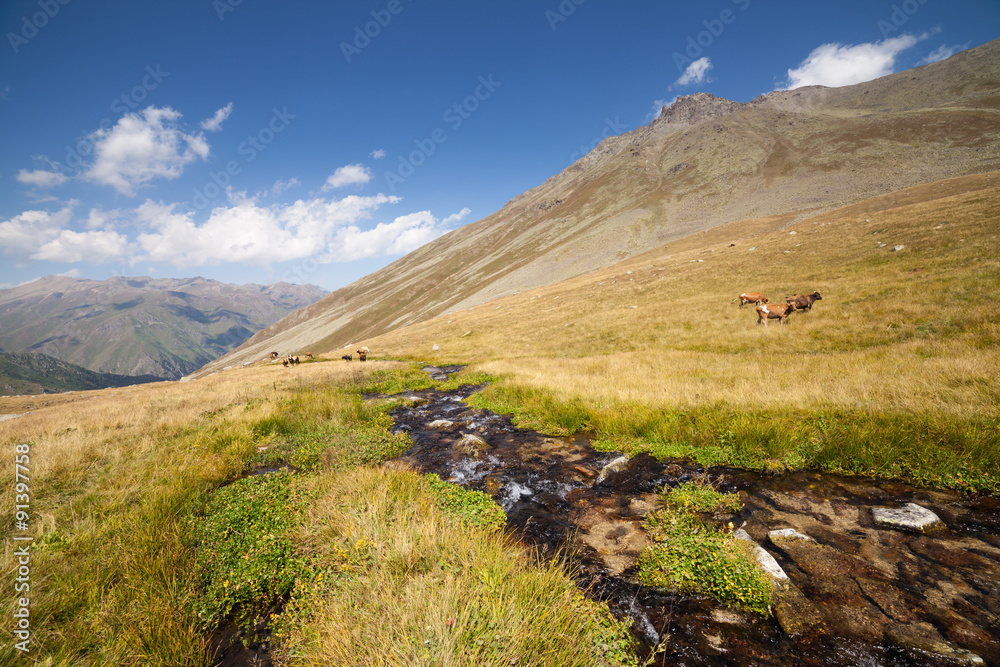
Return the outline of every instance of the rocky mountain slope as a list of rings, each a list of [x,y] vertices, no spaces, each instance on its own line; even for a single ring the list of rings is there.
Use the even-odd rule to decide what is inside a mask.
[[[327,352],[412,323],[595,270],[675,240],[731,221],[792,213],[791,222],[868,198],[939,179],[1000,169],[1000,41],[995,41],[939,62],[865,83],[839,88],[812,87],[769,93],[744,104],[701,93],[679,99],[648,126],[605,140],[592,152],[536,188],[517,197],[493,215],[448,234],[258,333],[234,352],[206,366],[200,374],[259,358],[271,350]]]
[[[146,277],[117,277],[103,281],[83,280],[57,276],[51,276],[12,289],[0,290],[0,352],[15,353],[39,352],[93,371],[126,376],[152,376],[174,380],[225,353],[247,340],[253,333],[324,296],[326,292],[312,285],[231,285],[204,279],[154,279]]]

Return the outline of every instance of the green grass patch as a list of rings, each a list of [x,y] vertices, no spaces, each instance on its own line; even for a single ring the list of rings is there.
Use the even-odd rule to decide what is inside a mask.
[[[545,390],[497,383],[470,398],[469,404],[513,416],[516,425],[556,435],[589,430],[597,450],[622,452],[631,455],[645,451],[662,460],[686,457],[704,466],[729,465],[746,469],[771,471],[808,469],[902,479],[918,484],[967,491],[1000,492],[1000,421],[995,417],[840,409],[741,410],[724,404],[699,406],[683,410],[658,408],[636,403],[604,404],[579,398],[560,400]]]
[[[438,475],[431,473],[423,477],[433,493],[438,499],[438,504],[446,513],[454,515],[473,525],[496,529],[502,529],[506,523],[506,515],[500,506],[487,494],[480,491],[466,489],[458,485],[442,480]]]
[[[288,529],[298,520],[300,501],[297,497],[289,473],[281,471],[242,479],[218,490],[208,502],[200,516],[195,517],[192,533],[193,545],[197,552],[196,566],[202,592],[196,603],[196,613],[206,630],[211,630],[229,618],[248,629],[255,625],[265,614],[291,592],[297,578],[304,574],[304,561],[295,556]]]
[[[730,533],[718,530],[701,518],[704,514],[722,512],[733,514],[742,507],[737,494],[721,494],[705,482],[687,482],[663,493],[663,508],[650,513],[644,523],[648,534],[655,544],[643,551],[639,559],[639,580],[646,585],[683,594],[707,594],[724,603],[759,614],[769,614],[772,583],[755,562],[745,541],[734,538]]]

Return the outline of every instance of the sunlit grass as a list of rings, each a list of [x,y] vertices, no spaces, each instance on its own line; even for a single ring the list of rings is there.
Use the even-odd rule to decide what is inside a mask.
[[[966,489],[1000,489],[1000,304],[991,295],[1000,291],[1000,258],[994,250],[1000,234],[1000,175],[988,174],[930,184],[789,224],[789,220],[730,224],[690,237],[609,268],[548,287],[533,290],[386,335],[369,343],[384,354],[428,358],[416,351],[442,347],[428,359],[437,363],[472,362],[472,369],[504,379],[473,399],[479,405],[515,415],[519,424],[558,434],[588,429],[608,448],[763,468],[812,467],[891,476]],[[742,291],[762,291],[774,300],[819,289],[823,297],[810,312],[795,313],[786,325],[757,326],[753,308],[740,309],[730,301]]]

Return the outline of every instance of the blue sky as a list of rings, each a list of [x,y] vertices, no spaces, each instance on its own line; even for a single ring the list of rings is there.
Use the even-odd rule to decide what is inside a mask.
[[[675,3],[632,0],[550,0],[494,2],[391,0],[347,2],[236,0],[159,1],[3,0],[0,17],[0,287],[10,287],[53,273],[101,280],[115,275],[202,276],[233,283],[311,282],[333,291],[452,229],[487,216],[512,198],[568,166],[603,138],[648,124],[661,104],[700,90],[743,102],[778,88],[813,84],[846,85],[930,62],[1000,37],[1000,4],[994,0],[849,1],[818,3],[748,0]]]

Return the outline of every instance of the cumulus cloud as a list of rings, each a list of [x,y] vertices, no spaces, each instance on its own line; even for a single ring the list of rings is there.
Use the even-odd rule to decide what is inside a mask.
[[[84,232],[78,232],[71,230],[62,230],[57,237],[43,244],[31,255],[32,259],[72,263],[85,262],[103,263],[110,260],[123,258],[128,250],[129,242],[126,237],[114,231],[102,230],[92,230]]]
[[[41,170],[28,171],[24,169],[20,169],[16,177],[16,180],[27,185],[44,188],[61,185],[67,181],[68,177],[63,174],[51,171]]]
[[[363,230],[355,225],[350,225],[337,231],[336,235],[328,247],[328,252],[320,257],[322,263],[333,261],[344,262],[381,256],[406,254],[437,238],[448,231],[448,225],[460,220],[469,213],[469,208],[450,216],[439,222],[429,211],[421,211],[397,217],[390,223],[380,223],[371,229]]]
[[[179,125],[180,113],[168,107],[160,108],[150,106],[141,112],[125,114],[111,129],[100,129],[90,135],[94,147],[95,161],[83,175],[86,179],[113,186],[119,193],[134,197],[136,188],[159,178],[173,179],[181,175],[186,165],[198,159],[207,159],[210,148],[203,135],[186,133]]]
[[[681,76],[674,82],[673,86],[686,86],[695,83],[703,83],[706,79],[708,70],[712,68],[712,63],[708,57],[703,57],[690,63]]]
[[[383,149],[377,149],[372,151],[370,155],[374,160],[383,159],[386,155],[386,151]]]
[[[382,206],[399,203],[401,198],[380,193],[371,197],[350,196],[339,199],[314,198],[285,205],[262,206],[256,199],[235,195],[229,204],[212,209],[206,221],[195,220],[196,212],[183,210],[181,204],[149,201],[129,210],[103,210],[94,208],[73,227],[72,204],[58,212],[28,211],[0,223],[0,251],[17,257],[71,263],[118,261],[131,264],[142,262],[170,264],[178,268],[235,263],[248,264],[268,268],[275,264],[308,258],[320,264],[405,254],[445,233],[471,214],[467,207],[440,220],[427,211],[409,213],[373,225],[370,221]]]
[[[42,245],[56,238],[72,219],[72,205],[68,205],[55,213],[39,210],[29,210],[0,223],[0,253],[17,257],[29,257]]]
[[[795,68],[788,70],[787,89],[793,89],[804,86],[819,85],[834,87],[850,85],[870,80],[893,73],[897,56],[927,37],[926,34],[919,36],[905,34],[879,42],[850,45],[842,45],[838,43],[824,44],[813,50],[808,57]]]
[[[265,266],[280,262],[308,257],[318,252],[333,256],[329,246],[345,228],[354,227],[384,204],[399,202],[399,198],[380,194],[370,197],[353,196],[328,201],[323,199],[301,200],[285,206],[261,207],[253,200],[246,200],[234,206],[215,208],[207,221],[200,225],[194,221],[191,214],[174,211],[175,206],[156,203],[148,200],[136,210],[137,218],[149,231],[138,236],[138,243],[146,253],[142,259],[173,264],[178,267],[236,262]]]
[[[231,114],[233,107],[232,101],[224,107],[217,110],[211,118],[203,120],[200,124],[201,128],[207,131],[220,131],[222,124]]]
[[[340,167],[331,175],[327,179],[322,189],[323,191],[355,184],[363,184],[369,182],[372,177],[370,169],[362,164],[358,163]]]

